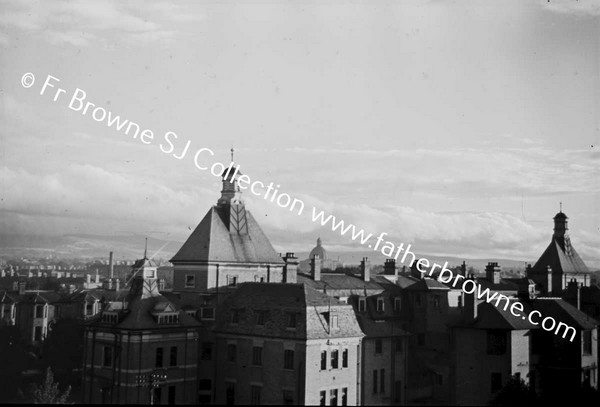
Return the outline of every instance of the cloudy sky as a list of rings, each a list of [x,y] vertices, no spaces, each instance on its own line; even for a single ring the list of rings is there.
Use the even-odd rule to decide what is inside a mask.
[[[232,144],[244,173],[255,179],[280,184],[281,190],[374,233],[386,232],[398,242],[411,243],[421,253],[478,257],[504,257],[535,261],[552,237],[552,218],[563,201],[574,245],[591,265],[600,265],[600,4],[595,0],[534,0],[476,1],[467,0],[337,1],[186,2],[1,0],[0,11],[0,233],[57,235],[79,233],[109,235],[138,234],[183,241],[219,196],[220,181],[206,171],[196,170],[192,161],[162,153],[157,143],[147,145],[67,107],[76,87],[87,92],[87,100],[155,132],[157,140],[168,130],[177,133],[179,150],[190,139],[192,153],[203,146],[216,152],[215,160],[227,162]],[[330,249],[351,249],[351,241],[321,229],[305,217],[294,215],[248,193],[244,199],[279,251],[308,251],[320,234]],[[52,93],[39,95],[46,75],[57,77],[66,95],[54,102]],[[37,77],[33,87],[23,88],[20,78],[29,71]]]

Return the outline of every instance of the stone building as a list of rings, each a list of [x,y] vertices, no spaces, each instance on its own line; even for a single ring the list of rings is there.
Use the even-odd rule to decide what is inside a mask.
[[[84,337],[84,353],[82,395],[82,402],[90,404],[187,404],[196,402],[198,366],[198,330],[200,323],[181,308],[175,299],[164,296],[158,290],[157,267],[145,257],[135,263],[132,270],[131,286],[128,295],[120,300],[108,303],[100,315],[86,325]]]
[[[216,348],[218,367],[216,372],[217,384],[215,402],[219,404],[253,404],[356,405],[360,397],[360,345],[363,334],[356,320],[352,307],[303,284],[245,283],[224,302],[221,318],[217,324],[217,339]]]

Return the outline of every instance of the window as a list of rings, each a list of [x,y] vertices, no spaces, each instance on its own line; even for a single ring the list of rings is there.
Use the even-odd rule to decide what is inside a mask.
[[[433,298],[433,308],[435,309],[439,309],[440,307],[440,296],[438,295],[434,295]]]
[[[294,368],[294,350],[289,349],[285,349],[287,350],[284,350],[284,369],[293,370]]]
[[[236,350],[237,352],[236,345],[234,344],[228,344],[227,347],[227,361],[231,362],[235,362],[236,360]]]
[[[41,341],[42,339],[42,327],[40,326],[36,326],[34,332],[34,341]]]
[[[233,324],[235,324],[239,323],[240,311],[241,310],[235,309],[234,308],[231,312],[231,318],[230,322]]]
[[[185,288],[195,288],[195,275],[186,275],[185,278]]]
[[[155,353],[155,367],[159,367],[157,368],[163,367],[163,348],[161,347],[157,347]]]
[[[43,318],[44,316],[44,305],[36,305],[35,310],[35,317],[38,318]]]
[[[231,287],[233,287],[237,286],[238,278],[237,276],[227,276],[227,285]]]
[[[583,354],[588,355],[592,354],[592,331],[590,330],[589,330],[582,331],[583,350]]]
[[[372,386],[373,384],[372,391],[375,395],[376,394],[378,390],[378,372],[377,370],[373,370],[373,379]]]
[[[261,403],[261,393],[262,387],[260,386],[252,385],[251,388],[251,404],[254,405],[260,405]]]
[[[506,332],[502,331],[487,331],[487,354],[492,355],[504,355],[507,347],[507,343]]]
[[[336,389],[331,389],[330,392],[330,401],[329,405],[332,406],[337,406],[338,390]]]
[[[235,383],[231,382],[227,382],[226,385],[226,404],[229,405],[234,405],[235,403]]]
[[[385,369],[380,369],[380,393],[385,393]]]
[[[383,312],[384,310],[384,299],[380,297],[378,298],[377,299],[377,311],[379,312]]]
[[[348,349],[343,349],[342,356],[342,368],[347,368],[348,366]]]
[[[333,329],[337,329],[339,328],[338,321],[338,315],[334,314],[331,317],[331,328]]]
[[[175,324],[179,322],[179,314],[174,313],[171,313],[167,314],[163,314],[158,316],[158,323],[161,324],[167,324],[165,325],[171,324]]]
[[[343,406],[347,406],[347,397],[348,389],[344,387],[344,388],[341,389],[341,405]]]
[[[176,386],[169,386],[168,389],[168,404],[171,405],[175,405],[176,391]]]
[[[102,320],[103,322],[112,323],[117,323],[118,321],[118,314],[105,312],[102,316]]]
[[[262,347],[255,346],[253,347],[252,358],[252,364],[256,366],[262,366]]]
[[[177,356],[178,350],[176,346],[174,346],[170,348],[170,366],[172,367],[177,366]]]
[[[394,311],[396,312],[400,312],[401,310],[401,298],[396,297],[395,299],[394,297]]]
[[[337,349],[332,351],[331,352],[331,366],[333,369],[337,369],[338,368],[339,352]]]
[[[86,316],[90,316],[94,315],[94,303],[86,303],[86,307],[85,314]]]
[[[325,406],[326,404],[326,391],[320,391],[320,401],[319,405],[321,406]]]
[[[297,327],[297,314],[292,312],[291,312],[287,314],[288,320],[287,328],[294,329]]]
[[[112,348],[104,345],[103,350],[103,367],[112,367]]]
[[[262,326],[265,324],[266,316],[266,311],[257,311],[256,314],[256,325]]]
[[[289,390],[283,390],[283,405],[294,405],[294,402],[293,391]]]
[[[213,343],[209,342],[203,342],[201,346],[201,359],[204,360],[212,360],[212,357]]]
[[[204,307],[202,308],[201,309],[201,319],[204,320],[214,320],[215,315],[213,307]]]
[[[327,368],[327,351],[322,351],[321,354],[321,369],[319,370],[326,370]]]
[[[491,373],[491,392],[494,393],[500,390],[502,386],[502,377],[501,373]]]
[[[382,340],[380,339],[376,339],[375,342],[375,354],[381,354],[382,352]]]
[[[358,303],[358,311],[361,312],[365,312],[366,308],[366,299],[364,298],[359,298]]]
[[[396,339],[395,342],[395,351],[398,352],[402,352],[402,339]]]

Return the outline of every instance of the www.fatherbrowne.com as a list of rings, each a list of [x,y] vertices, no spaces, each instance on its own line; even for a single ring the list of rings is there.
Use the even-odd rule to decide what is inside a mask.
[[[216,155],[212,150],[204,147],[195,149],[195,154],[188,155],[192,141],[188,139],[181,151],[175,147],[178,137],[175,132],[167,131],[163,137],[163,141],[158,146],[162,152],[180,160],[191,156],[195,167],[202,171],[210,169],[210,173],[217,177],[224,176],[228,179],[236,179],[240,189],[244,190],[248,189],[253,194],[300,215],[304,213],[305,203],[301,200],[279,191],[280,185],[275,186],[273,182],[267,184],[240,173],[240,166],[231,162],[228,166],[219,162],[204,166],[207,157]],[[527,320],[534,325],[540,325],[545,330],[559,335],[563,331],[563,339],[571,332],[571,343],[576,335],[576,329],[550,317],[542,318],[542,314],[536,309],[525,316],[523,304],[497,292],[491,292],[488,288],[482,292],[482,287],[473,280],[459,274],[455,275],[448,267],[448,261],[443,266],[436,263],[431,264],[426,258],[420,258],[416,263],[416,267],[422,274],[433,275],[434,271],[439,270],[438,280],[455,288],[459,283],[462,291],[488,303],[495,301],[495,306],[500,308],[500,303],[504,301],[503,311],[508,311],[514,316]],[[95,121],[135,139],[146,145],[155,144],[155,133],[149,129],[141,129],[137,123],[117,115],[101,106],[88,100],[86,92],[78,88],[72,93],[56,86],[61,80],[48,74],[40,91],[40,96],[47,95],[55,102],[68,100],[68,108],[85,116],[91,117]],[[387,233],[381,233],[371,245],[373,235],[351,224],[347,224],[342,220],[338,220],[332,215],[326,215],[324,211],[312,206],[312,221],[324,227],[330,224],[331,230],[358,242],[362,245],[396,260],[403,253],[400,262],[412,267],[416,259],[410,244],[405,248],[403,243],[397,245],[384,239]],[[35,74],[27,73],[21,77],[21,83],[24,88],[31,88],[35,82]],[[71,94],[69,98],[61,96]]]

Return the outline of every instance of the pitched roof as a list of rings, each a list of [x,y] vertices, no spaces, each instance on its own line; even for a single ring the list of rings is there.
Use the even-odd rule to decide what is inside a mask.
[[[519,285],[516,283],[507,279],[500,279],[500,283],[496,284],[484,277],[479,277],[475,280],[483,289],[490,288],[490,290],[499,291],[514,291],[515,293],[519,291]]]
[[[534,266],[532,270],[539,271],[547,271],[547,265],[551,267],[553,272],[574,273],[591,273],[575,249],[570,243],[570,238],[567,236],[562,238],[558,237],[554,237],[544,252]]]
[[[356,319],[352,307],[304,284],[274,283],[242,283],[225,301],[222,314],[223,318],[219,318],[217,331],[233,334],[300,339],[310,339],[352,337],[360,337],[364,336]],[[338,329],[329,330],[325,315],[331,311],[338,316]],[[286,314],[292,312],[298,316],[296,329],[288,329]],[[260,311],[268,312],[264,325],[256,324],[255,314]],[[230,316],[235,310],[240,312],[239,321],[235,323],[231,321]]]
[[[205,216],[180,249],[170,261],[174,263],[192,263],[225,262],[285,264],[276,252],[262,230],[249,211],[246,211],[247,229],[249,233],[239,233],[235,231],[230,232],[228,225],[229,213],[229,205],[213,206]]]
[[[505,312],[504,307],[499,308],[490,303],[483,302],[478,305],[478,315],[474,322],[466,325],[481,329],[493,329],[516,330],[536,329],[540,327],[530,323],[527,318],[514,316],[510,311],[511,305],[508,306]],[[521,302],[524,310],[521,314],[524,315],[528,315],[531,311],[531,307],[526,303],[514,298],[510,298],[509,300],[511,304],[515,302]]]
[[[428,278],[424,278],[413,284],[406,287],[405,290],[416,291],[442,290],[449,290],[449,288],[444,284],[436,280]]]
[[[552,316],[557,322],[562,322],[575,328],[586,329],[593,329],[600,323],[563,299],[557,298],[538,298],[533,301],[533,307],[541,312],[545,316]]]

